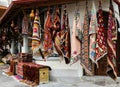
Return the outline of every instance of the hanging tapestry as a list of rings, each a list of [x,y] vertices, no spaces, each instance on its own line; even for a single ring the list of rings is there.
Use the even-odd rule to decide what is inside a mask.
[[[96,54],[95,50],[96,46],[96,37],[97,23],[96,10],[96,9],[94,1],[92,3],[91,18],[90,21],[89,34],[90,41],[89,50],[89,57],[95,64],[95,58]]]
[[[88,4],[87,3],[89,2],[86,1],[86,6],[84,20],[83,29],[83,33],[82,46],[82,55],[81,53],[82,57],[80,59],[81,64],[84,69],[85,69],[85,73],[88,75],[92,75],[92,66],[89,56],[89,15],[88,8]]]
[[[66,64],[70,63],[71,51],[71,47],[70,42],[71,44],[70,39],[70,32],[69,23],[68,14],[66,10],[66,6],[65,5],[63,16],[63,23],[62,21],[63,25],[62,23],[61,37],[61,41],[62,39],[61,44],[61,49],[63,53],[65,60]]]
[[[36,12],[35,17],[33,25],[33,29],[32,42],[32,46],[33,56],[35,53],[39,53],[40,43],[40,22],[39,11],[37,9]]]
[[[96,57],[95,58],[96,62],[106,55],[107,54],[107,50],[106,39],[106,35],[104,27],[103,14],[102,16],[103,13],[101,3],[101,1],[99,1],[99,5],[98,16],[98,25],[97,34],[97,38],[96,42],[97,40],[96,45]]]
[[[108,23],[108,29],[107,33],[108,37],[107,35],[108,50],[107,60],[108,62],[107,73],[112,79],[116,80],[117,76],[116,67],[116,45],[117,35],[117,31],[116,27],[117,29],[115,21],[114,12],[113,8],[112,1],[110,0],[109,14]]]
[[[75,57],[78,56],[80,53],[81,49],[80,45],[81,47],[81,42],[80,42],[82,38],[82,33],[81,26],[80,22],[81,24],[80,19],[80,13],[78,9],[78,7],[75,12],[74,18],[73,21],[73,25],[71,39],[71,62],[70,63],[72,64],[76,62],[81,58],[79,57]]]
[[[57,48],[58,53],[64,57],[66,64],[70,63],[71,50],[70,39],[70,31],[69,24],[68,13],[66,11],[66,4],[65,6],[63,16],[63,22],[61,31],[57,33],[55,40],[56,50]]]
[[[28,20],[26,15],[24,15],[22,22],[22,34],[28,34],[28,27],[29,25]]]
[[[54,26],[53,30],[54,28],[53,33],[53,37],[52,35],[54,44],[56,50],[61,57],[62,55],[62,53],[60,47],[59,49],[60,45],[60,39],[57,38],[59,38],[59,34],[61,29],[61,25],[60,21],[61,23],[60,16],[60,12],[58,7],[57,6],[55,13],[54,20],[54,24],[53,28]]]
[[[50,7],[47,12],[47,16],[45,20],[44,29],[44,39],[43,43],[44,51],[44,55],[47,56],[51,53],[52,53],[53,49],[52,51],[53,48],[52,39],[52,34],[51,36],[52,32],[51,34],[52,30],[52,26],[53,26],[52,20],[52,16],[50,12]]]

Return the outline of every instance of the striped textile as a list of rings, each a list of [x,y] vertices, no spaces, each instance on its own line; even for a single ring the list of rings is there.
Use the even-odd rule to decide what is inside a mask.
[[[99,3],[98,17],[98,23],[97,36],[96,49],[96,57],[95,58],[96,62],[106,55],[107,54],[107,50],[106,37],[106,33],[105,32],[103,18],[102,13],[103,13],[101,5],[101,0]]]
[[[108,23],[108,29],[107,33],[108,37],[107,36],[108,50],[107,60],[108,62],[107,73],[112,79],[116,80],[117,76],[116,63],[116,45],[117,35],[117,31],[115,21],[114,12],[113,8],[112,1],[110,0],[109,14]]]
[[[39,14],[38,10],[36,10],[35,19],[34,18],[33,28],[32,41],[32,47],[33,55],[37,52],[39,51],[40,45],[40,19],[38,14]]]

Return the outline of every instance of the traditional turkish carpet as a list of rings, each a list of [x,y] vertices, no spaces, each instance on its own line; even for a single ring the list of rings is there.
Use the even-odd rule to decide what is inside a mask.
[[[52,38],[52,34],[51,36],[52,32],[51,34],[52,30],[53,23],[52,20],[52,16],[50,12],[50,9],[48,9],[47,14],[47,16],[45,20],[44,29],[44,39],[43,43],[44,51],[48,53],[49,54],[50,52],[51,54],[53,50],[51,49],[53,49]]]
[[[89,48],[89,57],[95,64],[96,60],[95,62],[96,50],[95,52],[96,46],[96,37],[97,25],[97,21],[96,12],[96,8],[93,0],[92,5],[91,15],[90,24],[89,33],[90,41],[89,45],[90,43]]]
[[[108,23],[108,29],[107,33],[108,37],[107,36],[108,49],[108,53],[107,57],[108,63],[107,73],[112,79],[116,80],[117,76],[116,61],[116,45],[117,35],[117,31],[116,27],[117,29],[115,22],[114,11],[112,3],[112,1],[110,0],[109,14]]]
[[[71,44],[70,39],[70,32],[69,23],[68,14],[66,10],[66,6],[65,5],[63,16],[63,23],[62,21],[63,25],[62,23],[62,29],[60,33],[61,35],[61,41],[62,39],[61,44],[61,49],[63,53],[63,54],[66,64],[70,63],[71,51],[71,46],[70,42]]]
[[[56,50],[58,51],[59,55],[62,55],[60,56],[64,57],[66,64],[70,63],[71,51],[71,47],[70,42],[71,44],[70,39],[70,30],[69,26],[68,13],[66,11],[66,7],[65,5],[63,16],[63,20],[62,24],[63,22],[62,26],[62,30],[61,28],[60,32],[58,32],[55,38],[55,42]]]
[[[33,56],[38,50],[39,52],[40,44],[40,24],[39,11],[37,9],[36,12],[35,17],[33,25],[33,29],[32,42],[32,46]]]
[[[60,47],[59,49],[60,45],[60,42],[59,44],[60,40],[58,40],[59,36],[57,35],[60,33],[61,27],[60,12],[60,11],[58,7],[57,7],[55,11],[54,20],[53,32],[51,33],[53,33],[52,38],[54,43],[54,47],[55,47],[54,51],[58,51],[57,52],[61,57],[62,55]]]
[[[80,42],[82,38],[82,33],[81,26],[80,22],[81,24],[80,19],[80,13],[78,9],[76,9],[74,18],[73,23],[72,33],[71,38],[71,62],[70,63],[72,64],[76,62],[81,58],[79,57],[75,57],[81,53],[81,42]]]
[[[86,72],[86,74],[91,75],[92,75],[92,66],[89,56],[89,15],[88,11],[87,0],[86,2],[86,6],[84,20],[83,29],[83,33],[82,46],[82,55],[80,59],[81,64],[85,70]]]
[[[98,23],[97,36],[96,49],[96,57],[95,58],[96,62],[106,55],[107,53],[107,45],[106,42],[107,44],[106,39],[106,33],[105,32],[103,19],[102,12],[103,12],[102,9],[101,4],[101,0],[99,3],[98,17]]]

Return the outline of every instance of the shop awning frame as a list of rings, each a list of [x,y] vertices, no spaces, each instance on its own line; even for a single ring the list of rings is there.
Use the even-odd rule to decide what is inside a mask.
[[[79,1],[84,1],[82,0],[15,0],[17,1],[12,1],[8,8],[2,16],[1,15],[0,22],[0,27],[4,26],[9,22],[13,19],[11,18],[15,18],[13,17],[17,15],[17,13],[20,13],[18,12],[22,10],[20,9],[26,9],[35,8],[47,6],[55,5],[62,4],[71,3]]]
[[[85,0],[15,0],[17,1],[12,1],[8,8],[1,17],[0,20],[0,27],[4,26],[6,24],[11,21],[14,16],[17,15],[17,12],[18,14],[21,9],[36,8],[43,6],[48,6],[60,4],[73,3],[74,2],[83,1]],[[119,0],[113,0],[119,5],[120,7],[120,3]]]

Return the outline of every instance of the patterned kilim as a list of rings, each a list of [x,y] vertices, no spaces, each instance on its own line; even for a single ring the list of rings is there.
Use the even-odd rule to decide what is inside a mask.
[[[108,35],[107,39],[108,47],[108,53],[107,57],[108,63],[107,73],[112,79],[116,80],[117,76],[116,67],[116,45],[117,35],[117,31],[115,21],[114,12],[113,8],[112,1],[110,0],[109,15],[108,24],[108,28],[107,35]]]
[[[81,53],[80,52],[81,46],[80,48],[81,44],[81,41],[80,43],[82,36],[81,38],[82,34],[81,26],[80,22],[81,24],[80,19],[80,13],[78,9],[76,9],[73,22],[73,25],[71,38],[72,42],[71,40],[71,62],[70,63],[72,64],[76,62],[81,58],[79,57],[75,57],[77,56]]]
[[[107,50],[106,39],[106,33],[105,32],[103,18],[102,13],[103,13],[101,5],[101,0],[99,3],[98,17],[98,24],[97,37],[96,50],[96,59],[95,57],[96,62],[99,60],[107,54]]]
[[[86,6],[84,20],[83,29],[83,33],[82,46],[82,57],[80,58],[81,62],[81,64],[85,70],[86,72],[86,74],[91,75],[92,75],[92,66],[91,62],[89,58],[89,15],[88,11],[87,0],[86,2]]]
[[[48,54],[51,53],[53,48],[52,41],[51,29],[53,25],[52,21],[52,17],[50,12],[50,8],[49,10],[48,8],[47,15],[44,26],[44,39],[43,43],[44,51],[48,53]],[[46,56],[47,56],[47,55],[46,54]]]
[[[60,15],[60,11],[58,7],[57,6],[55,13],[54,19],[54,23],[53,30],[54,28],[53,32],[53,36],[52,36],[55,48],[59,55],[62,56],[62,53],[59,47],[60,43],[59,42],[61,41],[57,41],[59,32],[60,32],[61,28],[61,24]]]
[[[96,10],[94,2],[92,2],[92,6],[91,15],[90,23],[89,34],[90,39],[89,52],[89,58],[94,62],[95,62],[95,58],[96,54],[95,50],[96,46],[96,33],[97,27],[97,23]]]
[[[70,39],[70,31],[69,24],[68,13],[66,11],[66,7],[65,5],[63,16],[63,20],[62,29],[60,33],[61,33],[61,41],[62,39],[61,46],[62,48],[61,49],[63,53],[65,60],[66,64],[70,63],[71,51],[71,47],[70,42],[71,44]]]
[[[52,36],[54,40],[54,36],[56,36],[56,33],[60,31],[61,27],[60,21],[61,23],[60,16],[60,11],[58,7],[57,6],[55,13],[54,18],[53,31],[53,36]]]
[[[40,45],[40,21],[39,14],[38,10],[36,10],[35,19],[34,20],[33,29],[32,42],[32,46],[33,56],[34,54],[35,53],[38,51],[39,51]]]
[[[63,22],[62,26],[62,30],[58,33],[57,34],[55,40],[56,50],[57,48],[58,53],[65,58],[65,60],[66,64],[70,63],[71,50],[70,39],[70,30],[69,26],[68,13],[66,11],[66,7],[65,5],[63,16],[63,20],[62,24]]]
[[[28,34],[28,25],[29,27],[28,19],[26,15],[24,15],[22,22],[22,34]]]

